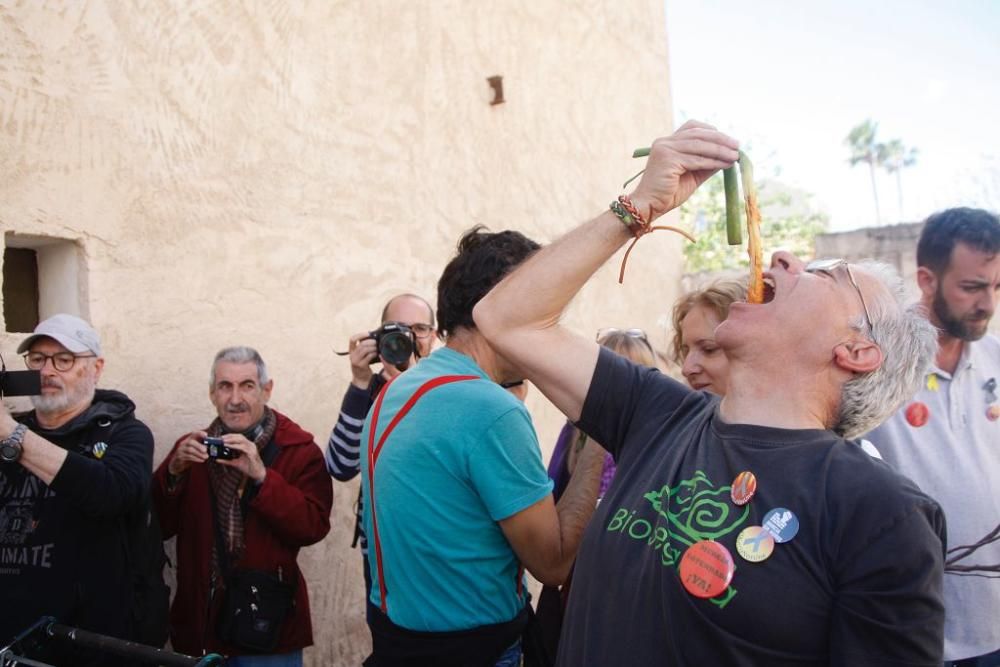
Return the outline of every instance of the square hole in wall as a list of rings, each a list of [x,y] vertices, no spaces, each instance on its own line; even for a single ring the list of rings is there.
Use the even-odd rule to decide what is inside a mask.
[[[5,331],[13,333],[31,332],[39,321],[58,313],[67,313],[87,318],[86,287],[86,269],[81,246],[74,240],[7,233],[4,238],[2,281],[3,313]]]

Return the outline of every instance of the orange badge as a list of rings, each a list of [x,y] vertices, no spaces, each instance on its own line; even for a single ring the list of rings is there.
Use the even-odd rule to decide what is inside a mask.
[[[684,588],[691,594],[700,598],[711,598],[719,595],[725,591],[732,579],[735,569],[733,558],[725,546],[712,540],[702,540],[693,544],[684,552],[679,565],[679,574]]]
[[[731,489],[731,496],[732,502],[738,506],[746,505],[754,495],[757,487],[757,483],[755,475],[749,471],[743,471],[737,475],[732,484]]]

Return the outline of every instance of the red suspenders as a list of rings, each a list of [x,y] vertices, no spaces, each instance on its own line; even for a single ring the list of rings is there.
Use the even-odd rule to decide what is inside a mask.
[[[380,595],[380,607],[382,612],[387,614],[386,597],[386,590],[376,513],[374,479],[375,466],[382,448],[390,434],[402,419],[423,395],[436,387],[454,382],[479,379],[479,376],[471,375],[464,376],[456,375],[448,375],[434,378],[420,386],[417,390],[406,402],[392,420],[375,445],[375,434],[382,401],[394,379],[384,386],[378,396],[373,409],[367,448],[368,464],[368,477],[370,496],[368,500],[371,509],[373,533]]]

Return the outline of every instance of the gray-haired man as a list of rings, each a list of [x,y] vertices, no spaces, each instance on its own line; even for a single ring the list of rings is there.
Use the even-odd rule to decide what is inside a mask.
[[[210,374],[209,395],[218,415],[208,426],[181,436],[154,475],[153,494],[166,538],[177,536],[177,592],[171,610],[171,639],[175,649],[197,656],[207,651],[229,654],[229,665],[302,665],[302,649],[313,641],[306,582],[296,562],[300,548],[317,542],[328,534],[333,487],[314,437],[286,416],[267,406],[274,384],[258,351],[243,346],[222,349],[215,357]],[[251,586],[254,594],[264,590],[278,591],[274,597],[262,592],[259,599],[239,599]]]
[[[615,482],[594,515],[578,555],[558,657],[559,665],[931,665],[941,660],[943,527],[941,509],[906,480],[846,441],[883,420],[914,386],[933,351],[933,332],[926,320],[900,306],[897,293],[875,266],[828,261],[806,265],[788,253],[776,253],[766,277],[770,285],[763,304],[735,303],[714,336],[730,360],[729,390],[723,399],[692,391],[658,372],[636,366],[559,326],[562,311],[595,271],[633,235],[641,235],[655,218],[680,205],[706,178],[737,160],[737,143],[708,125],[691,121],[653,145],[644,176],[630,198],[539,251],[482,300],[475,309],[475,324],[494,348],[522,370],[569,418],[614,454],[618,464]],[[906,340],[915,340],[908,357],[899,356]]]
[[[5,407],[0,407],[0,439],[6,443],[4,460],[0,465],[0,587],[4,598],[0,608],[0,645],[44,615],[54,616],[61,623],[120,638],[135,639],[131,570],[125,548],[134,511],[147,503],[152,468],[153,438],[148,428],[134,416],[135,404],[119,391],[96,389],[104,364],[99,336],[89,323],[73,315],[59,314],[45,320],[18,347],[28,368],[41,372],[41,395],[32,397],[34,411],[12,418]],[[82,665],[81,658],[64,658]]]

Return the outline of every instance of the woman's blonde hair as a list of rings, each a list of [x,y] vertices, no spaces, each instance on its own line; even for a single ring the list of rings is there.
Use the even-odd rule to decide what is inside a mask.
[[[651,367],[657,368],[656,355],[647,338],[631,335],[625,331],[615,330],[604,335],[598,341],[601,345],[622,356],[636,363]]]
[[[680,297],[673,307],[672,320],[674,334],[672,342],[672,351],[675,363],[683,364],[681,323],[690,311],[697,306],[705,306],[712,310],[720,322],[725,320],[728,316],[730,306],[733,302],[746,300],[747,284],[745,280],[725,280],[715,282],[704,288],[686,293]]]

